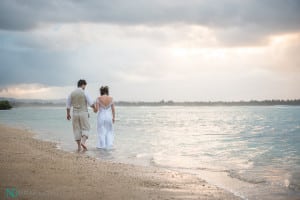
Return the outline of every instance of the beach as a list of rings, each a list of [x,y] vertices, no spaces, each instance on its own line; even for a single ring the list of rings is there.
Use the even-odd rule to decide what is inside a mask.
[[[126,164],[104,161],[91,157],[84,153],[67,152],[57,149],[55,143],[42,141],[33,138],[34,134],[30,132],[23,130],[2,125],[0,125],[0,143],[1,149],[0,158],[1,162],[0,167],[0,198],[15,196],[19,199],[123,199],[240,199],[228,192],[211,185],[204,181],[191,175],[153,167],[144,167]]]

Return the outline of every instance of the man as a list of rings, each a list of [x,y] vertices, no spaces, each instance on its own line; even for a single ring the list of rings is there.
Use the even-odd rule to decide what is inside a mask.
[[[89,120],[88,105],[94,109],[95,109],[94,103],[93,102],[89,95],[85,92],[85,90],[87,83],[85,80],[79,80],[77,84],[78,88],[76,89],[68,96],[66,105],[67,107],[67,119],[70,120],[71,118],[70,112],[72,106],[73,108],[73,112],[72,121],[74,137],[77,143],[78,147],[78,152],[81,151],[81,147],[82,145],[84,151],[88,150],[85,143],[88,138],[88,135],[90,128]]]

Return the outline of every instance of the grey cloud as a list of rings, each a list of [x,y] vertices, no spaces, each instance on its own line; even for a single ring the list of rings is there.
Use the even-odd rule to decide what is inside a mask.
[[[107,80],[117,79],[113,72],[137,73],[142,75],[152,72],[154,76],[160,76],[159,72],[154,73],[152,65],[160,69],[159,63],[164,63],[151,54],[157,50],[149,50],[149,46],[139,53],[139,48],[134,49],[131,44],[126,44],[123,50],[119,45],[116,49],[110,44],[101,47],[95,55],[83,50],[79,53],[68,51],[52,51],[47,48],[48,41],[41,41],[25,34],[24,31],[37,28],[44,23],[65,23],[90,22],[123,25],[143,25],[147,26],[176,25],[181,23],[211,27],[215,30],[219,41],[227,45],[247,45],[257,43],[263,43],[268,35],[279,33],[291,32],[300,30],[300,0],[294,0],[213,0],[208,1],[194,0],[183,1],[177,0],[133,0],[129,1],[113,0],[87,0],[83,1],[69,0],[62,1],[58,0],[41,1],[37,0],[0,0],[0,27],[2,35],[0,42],[0,85],[4,85],[24,83],[36,83],[59,86],[72,84],[78,78],[88,77],[88,81]],[[156,37],[159,42],[170,38],[170,33],[159,33],[155,35],[150,31],[148,37]],[[296,61],[297,67],[299,62],[298,56],[299,46],[295,46],[289,53],[295,55],[291,57],[292,62]],[[144,63],[149,57],[158,63]],[[99,60],[99,63],[89,63],[90,60]],[[173,39],[185,37],[184,33]],[[129,35],[139,34],[133,30]],[[143,55],[145,51],[149,51],[148,55]],[[142,30],[141,35],[146,35]],[[88,55],[78,55],[84,53]],[[121,37],[127,38],[127,35]]]
[[[18,84],[25,83],[38,83],[48,85],[62,85],[72,80],[72,77],[68,76],[68,72],[71,71],[71,68],[62,57],[62,55],[57,53],[30,51],[24,51],[4,50],[0,49],[0,58],[1,62],[0,69],[0,85]]]
[[[146,59],[144,52],[134,49],[129,50],[121,47],[117,48],[108,46],[97,48],[97,51],[91,47],[84,49],[80,48],[79,50],[61,50],[44,48],[34,42],[35,40],[30,41],[30,37],[23,36],[20,40],[19,35],[12,34],[13,38],[12,42],[8,36],[3,36],[0,42],[5,45],[0,48],[0,85],[4,86],[14,84],[25,84],[37,83],[45,85],[56,86],[71,85],[81,78],[86,78],[90,82],[106,81],[119,79],[116,72],[124,71],[128,70],[125,63],[139,62],[142,60]],[[29,41],[23,43],[24,39]],[[16,37],[18,40],[14,41]],[[137,61],[137,57],[140,59]]]
[[[0,93],[3,92],[7,92],[8,90],[8,88],[4,87],[0,87]]]
[[[88,82],[111,81],[123,81],[119,79],[125,78],[118,76],[121,74],[127,76],[128,74],[150,76],[160,76],[162,70],[152,70],[155,68],[163,65],[161,55],[156,48],[147,46],[145,49],[140,43],[132,45],[130,41],[115,46],[110,43],[101,43],[100,47],[83,47],[74,50],[43,48],[42,44],[36,43],[36,40],[32,39],[24,33],[21,37],[19,32],[10,34],[2,34],[0,43],[4,44],[0,49],[0,85],[5,85],[29,83],[36,83],[53,86],[58,86],[74,84],[80,78],[86,78]]]
[[[290,31],[299,30],[300,26],[300,0],[249,0],[242,1],[232,0],[223,0],[225,1],[213,0],[207,1],[191,0],[187,1],[173,0],[164,1],[156,0],[149,1],[145,0],[134,0],[130,1],[112,0],[108,1],[100,0],[92,0],[78,1],[74,0],[58,1],[54,0],[50,1],[29,0],[25,1],[19,0],[2,0],[0,10],[0,28],[7,30],[27,30],[35,27],[42,23],[52,22],[56,23],[73,22],[94,22],[124,24],[143,24],[156,25],[183,22],[181,23],[195,24],[221,28],[237,27],[241,28],[253,25],[257,26],[257,32],[261,29],[273,31]]]

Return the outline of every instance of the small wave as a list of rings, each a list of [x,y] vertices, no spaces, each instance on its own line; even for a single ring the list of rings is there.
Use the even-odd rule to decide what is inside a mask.
[[[199,167],[195,168],[191,167],[184,167],[180,166],[182,167],[168,165],[164,165],[157,162],[154,157],[151,157],[150,161],[150,165],[154,166],[155,167],[164,168],[180,170],[187,170],[196,172],[201,170],[201,171],[218,172],[222,172],[229,173],[230,171],[226,169],[211,168],[207,167]]]
[[[289,178],[287,187],[291,190],[298,192],[300,192],[300,173],[298,172],[293,172],[290,178]]]
[[[289,189],[295,191],[299,192],[300,190],[300,185],[295,183],[290,183],[288,186]]]
[[[201,135],[214,136],[225,136],[230,134],[225,133],[221,134],[223,133],[205,133]]]
[[[255,177],[250,178],[250,177],[243,176],[235,171],[231,170],[230,170],[228,174],[231,178],[233,178],[238,179],[245,182],[255,184],[259,184],[266,183],[266,180],[262,179],[264,178],[257,177],[253,178]]]
[[[133,157],[140,158],[141,158],[149,156],[149,154],[147,153],[139,153],[137,154]]]
[[[214,172],[224,172],[228,173],[231,171],[229,170],[223,169],[209,168],[203,167],[200,167],[196,168],[196,170],[200,170]]]
[[[152,156],[150,159],[150,165],[155,167],[164,168],[172,168],[169,166],[160,164],[157,162],[156,162],[154,157]]]

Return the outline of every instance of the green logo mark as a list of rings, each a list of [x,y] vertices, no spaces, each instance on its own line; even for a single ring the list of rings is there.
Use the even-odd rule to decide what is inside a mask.
[[[16,198],[18,196],[18,192],[17,192],[16,188],[6,188],[5,192],[6,194],[6,198]]]

